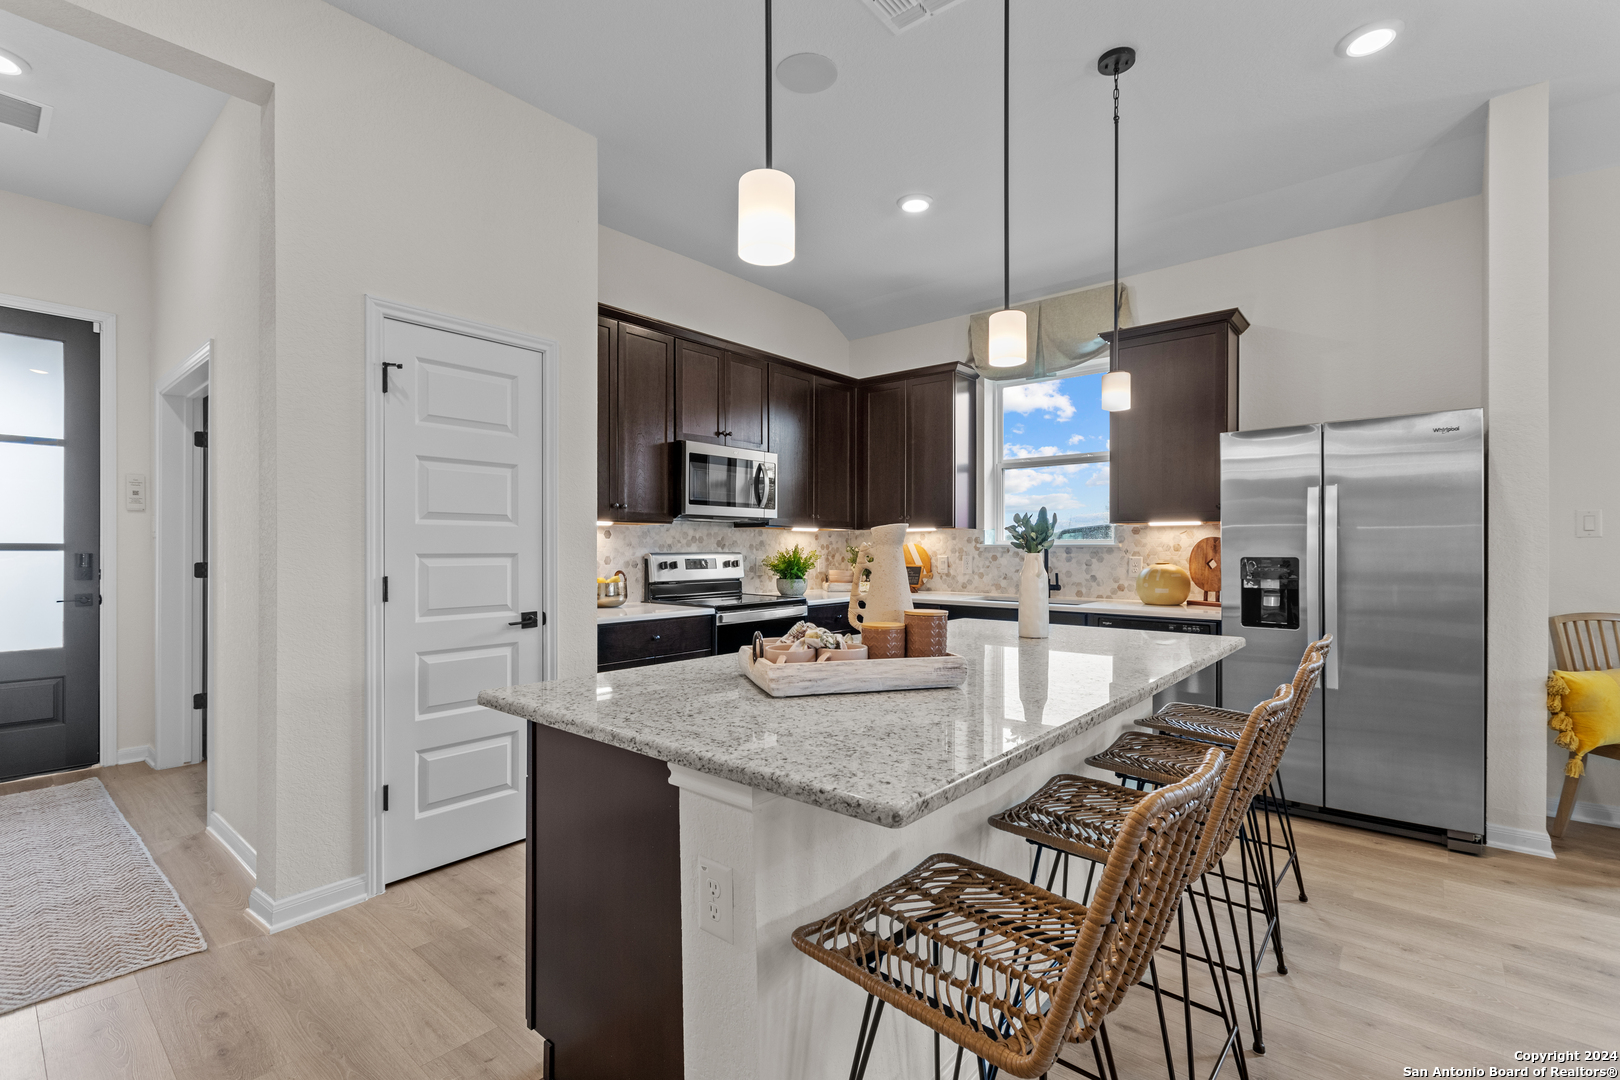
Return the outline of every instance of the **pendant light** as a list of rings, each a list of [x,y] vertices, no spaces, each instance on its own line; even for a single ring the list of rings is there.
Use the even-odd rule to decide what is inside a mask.
[[[765,0],[766,141],[765,168],[752,170],[742,175],[738,185],[738,255],[744,261],[755,265],[774,266],[788,263],[795,257],[795,183],[789,175],[773,168],[772,0]]]
[[[988,329],[989,364],[993,367],[1019,367],[1027,362],[1027,318],[1025,312],[1011,308],[1010,301],[1010,1],[1004,0],[1004,99],[1003,103],[1004,147],[1003,176],[1004,276],[1004,309],[990,315]]]
[[[1121,304],[1119,280],[1119,75],[1135,64],[1135,50],[1129,47],[1116,47],[1105,52],[1098,60],[1098,73],[1113,77],[1114,172],[1113,241],[1114,255],[1113,294],[1113,334],[1110,340],[1110,370],[1102,378],[1101,405],[1103,410],[1111,412],[1126,411],[1131,408],[1131,377],[1129,372],[1116,370],[1119,338],[1119,313]]]

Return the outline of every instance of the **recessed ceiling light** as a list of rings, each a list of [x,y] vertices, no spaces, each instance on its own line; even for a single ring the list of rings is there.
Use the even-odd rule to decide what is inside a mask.
[[[898,200],[898,205],[904,212],[912,214],[922,213],[931,207],[932,201],[928,196],[920,194],[914,194],[905,196]]]
[[[776,67],[776,74],[779,81],[788,89],[801,94],[815,94],[828,89],[837,79],[837,67],[831,59],[823,55],[806,52],[785,57]]]
[[[19,56],[4,49],[0,49],[0,75],[6,75],[13,76],[25,74],[31,70],[31,66]]]
[[[1382,50],[1392,43],[1404,28],[1404,23],[1398,20],[1389,20],[1360,27],[1344,37],[1338,44],[1335,51],[1342,56],[1353,58],[1369,56]]]

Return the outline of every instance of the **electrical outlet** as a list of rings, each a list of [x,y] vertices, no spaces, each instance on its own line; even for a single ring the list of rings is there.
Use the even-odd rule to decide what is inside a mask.
[[[733,917],[734,913],[732,869],[705,858],[699,858],[697,865],[697,913],[702,929],[728,943],[734,940]]]
[[[1129,557],[1129,573],[1133,578],[1139,575],[1143,569],[1143,561],[1142,557]]]
[[[1590,510],[1577,510],[1576,515],[1575,536],[1579,538],[1601,538],[1603,534],[1602,511],[1597,509]]]

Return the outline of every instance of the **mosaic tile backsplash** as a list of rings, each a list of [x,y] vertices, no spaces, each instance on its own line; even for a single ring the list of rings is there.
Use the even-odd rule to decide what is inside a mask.
[[[628,578],[630,599],[643,599],[643,556],[650,552],[739,551],[745,556],[745,592],[775,593],[775,579],[761,564],[771,553],[798,544],[819,551],[821,558],[808,580],[812,589],[825,585],[827,569],[846,567],[845,549],[869,539],[869,532],[832,530],[798,534],[785,529],[740,528],[714,523],[678,522],[668,525],[615,524],[598,528],[598,574],[605,577],[622,568]],[[1053,547],[1050,564],[1060,577],[1059,595],[1084,598],[1134,598],[1134,576],[1129,572],[1130,558],[1140,557],[1145,565],[1164,560],[1186,566],[1191,547],[1204,536],[1219,536],[1218,524],[1192,526],[1119,526],[1116,545]],[[1023,555],[1004,546],[984,545],[982,530],[942,530],[910,536],[929,550],[936,576],[923,590],[1015,595]],[[1202,598],[1195,588],[1193,599]]]

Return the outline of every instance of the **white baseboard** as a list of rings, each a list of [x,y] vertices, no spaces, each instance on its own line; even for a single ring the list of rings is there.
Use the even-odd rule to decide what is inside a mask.
[[[1487,846],[1549,859],[1556,858],[1550,837],[1544,829],[1522,829],[1487,823]]]
[[[355,876],[282,899],[274,899],[257,887],[249,896],[248,913],[272,933],[290,928],[364,901],[368,898],[364,876]]]
[[[1620,807],[1590,802],[1576,801],[1570,820],[1620,828]],[[1548,798],[1547,817],[1556,817],[1559,800],[1555,795]]]
[[[156,768],[154,752],[152,747],[148,745],[140,745],[120,748],[117,757],[117,765],[130,764],[144,761],[149,767]]]
[[[226,850],[230,852],[249,874],[256,878],[256,850],[216,811],[209,811],[207,830]]]

